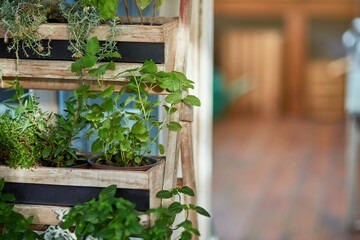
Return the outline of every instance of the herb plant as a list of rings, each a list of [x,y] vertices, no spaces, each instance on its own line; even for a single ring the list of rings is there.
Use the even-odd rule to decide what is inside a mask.
[[[101,99],[102,103],[100,105],[96,103],[88,105],[89,112],[85,116],[90,123],[90,130],[86,137],[90,137],[94,135],[98,138],[92,144],[91,151],[95,153],[102,153],[105,161],[107,165],[122,166],[131,166],[148,165],[143,162],[143,157],[146,153],[150,153],[150,146],[155,145],[158,147],[160,154],[164,154],[164,146],[157,142],[160,132],[167,127],[170,131],[181,131],[181,125],[176,122],[168,122],[169,116],[177,111],[177,104],[183,101],[190,105],[200,106],[199,99],[191,95],[183,96],[183,91],[193,87],[193,82],[187,79],[182,73],[176,72],[158,72],[156,64],[152,61],[145,61],[144,65],[139,68],[128,70],[120,75],[126,75],[130,81],[118,93],[113,96],[115,87],[111,86],[99,93],[93,92],[84,92],[84,97],[91,99]],[[153,113],[162,104],[159,99],[153,103],[149,99],[150,93],[156,88],[160,88],[171,93],[164,99],[168,105],[164,105],[166,112],[165,118],[161,120]],[[139,111],[137,113],[125,111],[125,107],[130,104]],[[156,129],[156,136],[151,139],[150,134],[151,129]],[[126,91],[133,94],[126,98],[122,97]]]
[[[68,214],[64,216],[65,222],[60,226],[64,229],[68,229],[75,224],[75,233],[79,240],[90,236],[105,240],[124,240],[130,237],[140,237],[146,240],[169,240],[173,234],[174,230],[181,228],[183,229],[180,239],[185,240],[192,239],[192,233],[198,236],[200,235],[199,231],[192,226],[192,222],[188,218],[189,211],[195,211],[200,214],[209,217],[211,216],[206,210],[198,206],[191,204],[181,204],[181,193],[194,197],[194,193],[189,187],[175,188],[170,191],[160,191],[157,195],[158,198],[171,198],[175,195],[179,197],[179,201],[175,201],[168,208],[162,207],[149,210],[147,213],[154,213],[157,218],[154,226],[142,228],[139,222],[140,221],[139,214],[135,209],[135,204],[123,199],[115,197],[116,191],[116,185],[112,185],[102,190],[100,194],[98,200],[94,199],[84,204],[77,204]],[[185,210],[185,220],[173,227],[174,219]]]
[[[39,104],[36,97],[29,96],[30,93],[25,93],[22,87],[16,79],[14,83],[8,82],[15,91],[12,101],[16,101],[20,104],[16,108],[10,107],[14,110],[15,118],[18,119],[24,119],[23,131],[31,127],[37,130],[38,141],[42,143],[42,151],[39,151],[43,161],[42,164],[49,166],[67,166],[72,165],[76,156],[77,149],[71,147],[71,144],[78,134],[86,125],[86,120],[83,116],[85,110],[83,106],[83,97],[75,90],[73,96],[65,102],[67,109],[67,116],[62,116],[55,114],[56,123],[52,123],[52,114],[45,113],[39,108]]]
[[[17,118],[13,118],[9,113],[4,113],[0,118],[0,159],[8,166],[12,168],[22,167],[23,168],[28,168],[33,167],[41,156],[41,153],[43,149],[43,144],[39,136],[40,132],[33,124],[29,125],[29,123],[26,118],[21,117]]]
[[[14,204],[7,204],[15,200],[14,195],[9,193],[3,194],[2,192],[5,183],[4,179],[0,179],[0,224],[2,224],[0,235],[0,240],[20,239],[29,240],[36,240],[42,238],[38,234],[28,229],[29,226],[32,222],[33,218],[32,216],[26,219],[24,216],[14,211],[13,212]]]
[[[190,211],[194,211],[203,216],[210,217],[210,214],[203,208],[199,206],[192,204],[181,204],[181,193],[189,196],[194,197],[195,195],[192,189],[186,186],[181,188],[177,187],[170,191],[166,190],[161,191],[157,193],[157,197],[163,199],[169,199],[177,196],[180,201],[175,201],[166,208],[165,207],[161,207],[149,210],[148,213],[154,213],[158,219],[155,222],[154,226],[144,229],[144,230],[141,236],[144,240],[161,240],[170,239],[174,231],[180,228],[184,229],[183,230],[180,239],[184,240],[188,240],[192,239],[192,234],[200,236],[199,231],[193,227],[192,222],[188,219]],[[173,226],[175,220],[177,215],[184,211],[185,213],[185,220],[181,222],[174,227]]]
[[[78,204],[73,207],[69,214],[64,216],[65,222],[60,226],[66,230],[75,224],[75,233],[78,239],[84,239],[90,235],[99,239],[118,240],[129,239],[130,236],[138,235],[142,232],[142,228],[139,222],[139,218],[134,204],[124,199],[115,197],[116,189],[116,185],[111,185],[101,191],[98,200],[93,199],[83,204]]]
[[[7,29],[4,40],[6,44],[9,43],[9,37],[13,38],[8,47],[8,51],[14,50],[16,54],[17,62],[18,67],[19,53],[20,48],[27,57],[29,48],[34,53],[40,56],[50,56],[50,47],[42,45],[41,39],[45,37],[40,35],[37,31],[40,24],[45,22],[48,9],[42,7],[42,5],[36,0],[4,0],[0,8],[1,24]]]

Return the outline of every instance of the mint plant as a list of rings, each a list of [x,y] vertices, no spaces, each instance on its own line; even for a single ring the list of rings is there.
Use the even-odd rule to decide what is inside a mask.
[[[172,131],[181,131],[181,125],[176,122],[168,122],[169,116],[177,111],[177,104],[183,100],[185,103],[200,107],[200,100],[192,95],[183,96],[183,91],[193,87],[193,82],[187,79],[182,73],[176,72],[158,72],[156,64],[149,60],[144,63],[142,67],[128,70],[118,75],[128,77],[128,83],[118,93],[113,96],[115,87],[111,86],[99,93],[87,91],[83,92],[85,99],[101,99],[102,103],[100,105],[96,103],[87,105],[89,111],[85,117],[90,123],[90,130],[85,136],[89,138],[94,135],[98,138],[93,142],[91,151],[95,153],[102,153],[103,157],[98,160],[105,160],[107,165],[120,166],[131,166],[148,165],[143,161],[143,157],[146,153],[150,153],[150,148],[153,144],[158,147],[160,154],[164,154],[164,146],[158,143],[158,138],[161,131],[166,128]],[[159,99],[154,102],[149,101],[150,92],[156,88],[160,88],[171,93],[165,99],[167,105],[164,105],[166,112],[164,119],[159,120],[157,115],[154,114],[155,110],[162,104]],[[135,112],[124,111],[125,107],[130,104],[138,111]],[[150,130],[156,130],[156,137],[150,137]],[[126,92],[133,94],[125,98],[123,97]]]
[[[87,43],[85,49],[85,55],[75,61],[71,66],[71,71],[80,75],[81,79],[83,70],[88,70],[89,75],[95,76],[99,85],[102,90],[103,82],[103,77],[107,70],[115,70],[115,63],[112,61],[104,63],[97,67],[95,65],[101,60],[105,58],[121,58],[121,55],[117,51],[109,52],[115,49],[109,45],[107,50],[101,47],[97,38],[98,37],[92,37]]]
[[[14,204],[10,204],[7,202],[13,202],[15,199],[14,195],[9,193],[3,194],[2,192],[5,183],[4,179],[0,179],[0,222],[1,226],[0,235],[0,240],[19,239],[30,240],[34,240],[43,239],[38,234],[28,229],[29,225],[34,221],[32,216],[26,219],[24,216],[14,211],[13,212]]]
[[[157,197],[163,199],[169,199],[177,196],[180,201],[175,201],[167,207],[169,208],[161,207],[149,210],[148,213],[153,213],[156,215],[157,219],[154,226],[144,229],[144,230],[141,236],[144,240],[161,240],[170,239],[174,231],[181,228],[183,229],[180,239],[183,240],[188,240],[192,239],[192,234],[200,236],[198,229],[194,228],[192,222],[188,219],[190,211],[194,211],[203,216],[210,217],[210,214],[203,208],[199,206],[192,204],[181,204],[181,193],[189,196],[194,197],[195,195],[192,189],[186,186],[181,188],[177,187],[170,191],[166,190],[161,191],[157,193]],[[177,215],[184,211],[185,213],[185,220],[174,226],[173,225]]]
[[[111,185],[100,192],[98,200],[93,199],[83,204],[78,204],[73,207],[69,213],[70,214],[64,216],[65,222],[60,226],[64,229],[68,229],[75,224],[75,233],[78,239],[86,239],[90,234],[90,236],[105,240],[118,240],[129,239],[130,236],[138,235],[142,233],[142,228],[139,222],[139,218],[134,204],[124,199],[115,197],[116,189],[116,185]]]
[[[174,201],[168,208],[160,207],[148,210],[147,213],[154,213],[157,218],[154,226],[142,228],[139,222],[140,221],[139,214],[135,209],[135,204],[123,199],[115,197],[116,191],[116,185],[111,185],[101,191],[98,200],[93,199],[86,203],[82,204],[77,204],[68,214],[64,216],[65,222],[60,226],[64,229],[68,229],[75,224],[75,233],[78,239],[85,239],[90,236],[105,240],[124,240],[130,237],[139,237],[145,240],[170,240],[175,230],[179,229],[183,229],[180,239],[185,240],[192,239],[192,234],[200,236],[199,231],[192,226],[192,222],[188,219],[188,215],[191,210],[210,218],[210,214],[203,208],[192,204],[181,204],[181,194],[185,194],[190,196],[194,196],[193,190],[188,187],[176,188],[170,191],[159,191],[156,197],[164,199],[171,198],[175,196],[179,196],[179,201]],[[176,217],[184,211],[185,213],[185,220],[175,226],[173,226]]]

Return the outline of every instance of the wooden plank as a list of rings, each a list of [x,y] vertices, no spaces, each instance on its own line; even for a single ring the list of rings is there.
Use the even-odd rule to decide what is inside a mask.
[[[351,2],[346,1],[330,2],[325,3],[312,1],[305,1],[301,2],[297,1],[290,2],[270,1],[254,1],[250,0],[246,1],[228,0],[215,0],[214,5],[214,12],[215,16],[238,17],[246,18],[271,17],[279,18],[283,16],[284,14],[294,10],[310,17],[332,19],[346,19],[350,20],[356,16],[355,1]]]
[[[0,68],[2,72],[4,81],[12,81],[17,77],[24,88],[29,89],[65,90],[72,90],[78,88],[82,83],[77,75],[71,72],[70,67],[73,61],[54,61],[32,60],[21,60],[18,68],[16,71],[16,64],[14,59],[0,59]],[[105,75],[103,81],[104,88],[110,85],[115,85],[115,91],[119,91],[127,82],[125,76],[114,79],[116,75],[128,69],[134,68],[143,66],[142,64],[132,63],[115,63],[116,67],[116,71],[108,71]],[[87,84],[96,86],[98,85],[95,77],[84,73],[84,83]],[[149,93],[154,94],[168,94],[168,92],[159,88],[155,88]],[[158,67],[159,71],[165,70],[164,64],[160,64]],[[4,88],[9,88],[8,84],[4,83]],[[95,91],[101,90],[97,87],[92,89]]]
[[[165,42],[165,36],[164,27],[168,24],[177,24],[177,18],[155,18],[155,25],[152,26],[148,25],[118,25],[117,28],[121,30],[121,34],[119,34],[115,37],[115,41],[138,42],[156,42],[160,43]],[[39,34],[45,38],[49,38],[52,40],[68,40],[69,38],[68,29],[67,24],[51,23],[40,25],[38,30]],[[94,36],[97,36],[100,41],[105,41],[110,35],[110,29],[108,25],[100,25],[102,26],[95,27],[92,34],[89,35],[89,39]],[[6,31],[4,28],[0,27],[0,36],[4,36]],[[153,17],[146,17],[144,22],[150,22]],[[134,18],[137,23],[138,18]]]
[[[180,142],[180,132],[170,131],[168,133],[168,139],[166,149],[166,163],[165,167],[164,180],[163,189],[166,190],[170,190],[174,188],[176,186],[178,169],[177,170],[179,158]],[[173,113],[170,117],[170,122],[179,122],[181,109],[181,105],[177,104],[176,106],[178,110],[177,112]],[[165,199],[162,201],[162,205],[166,207],[173,201],[171,200]]]
[[[181,146],[182,180],[182,184],[191,188],[196,194],[197,192],[195,169],[193,151],[192,122],[182,122],[181,139]],[[193,223],[193,227],[197,229],[198,228],[197,213],[192,210],[189,215],[189,220]],[[187,195],[184,195],[184,202],[187,204],[192,204],[197,205],[197,199],[195,195],[195,197],[191,197]]]
[[[290,12],[286,15],[285,30],[285,55],[286,53],[285,62],[287,63],[285,75],[286,83],[285,87],[286,91],[285,92],[286,110],[292,115],[297,116],[302,114],[303,108],[303,80],[305,77],[305,72],[304,72],[307,55],[307,35],[308,31],[307,18],[300,13],[294,11]]]
[[[79,78],[77,74],[71,72],[71,65],[74,61],[54,61],[34,60],[30,60],[20,59],[18,68],[16,70],[16,60],[12,59],[0,59],[0,64],[4,80],[5,79],[14,78],[18,76],[22,78],[32,78],[36,79],[40,78],[51,79],[74,80],[78,80]],[[134,68],[141,67],[143,64],[135,63],[115,63],[116,67],[116,71],[108,71],[104,76],[104,81],[115,80],[116,75],[126,70]],[[84,80],[96,80],[96,77],[84,73]],[[159,63],[158,67],[160,72],[164,70],[164,65]],[[124,77],[116,79],[116,81],[124,81]]]
[[[165,71],[169,72],[174,70],[176,59],[175,60],[176,52],[176,48],[178,41],[178,25],[179,25],[178,21],[173,21],[170,23],[165,25],[164,29],[165,47]]]
[[[164,172],[165,168],[164,164],[162,164],[154,167],[153,172],[152,170],[149,174],[149,200],[150,206],[149,204],[150,209],[152,208],[156,208],[160,206],[162,202],[161,199],[157,198],[156,196],[158,192],[162,190],[163,186],[164,178]],[[150,225],[154,225],[155,223],[156,217],[154,213],[153,212],[150,216]]]
[[[33,224],[48,225],[56,225],[60,223],[59,219],[58,218],[58,214],[55,213],[54,210],[63,210],[68,211],[72,208],[68,207],[57,206],[43,205],[35,205],[19,204],[15,204],[14,211],[20,213],[26,217],[34,216],[33,223]],[[150,225],[149,224],[149,215],[145,214],[140,214],[140,221],[141,225],[146,226]]]
[[[185,122],[193,122],[193,106],[187,104],[183,102],[182,105],[182,110],[181,114],[180,121]]]
[[[154,170],[152,168],[145,172],[135,171],[117,171],[107,170],[81,169],[59,168],[51,168],[43,167],[28,169],[11,169],[4,166],[0,166],[0,176],[5,179],[6,182],[29,183],[47,184],[76,186],[99,187],[106,187],[112,184],[117,184],[117,188],[145,189],[149,189],[149,173]],[[162,166],[165,163],[161,162]]]

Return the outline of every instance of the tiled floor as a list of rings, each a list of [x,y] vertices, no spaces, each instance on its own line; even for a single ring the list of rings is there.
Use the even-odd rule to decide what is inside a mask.
[[[220,240],[351,240],[360,239],[360,234],[348,234],[343,227],[345,207],[344,170],[344,150],[345,128],[343,122],[328,123],[289,119],[285,120],[269,121],[254,119],[244,119],[228,118],[214,125],[214,165],[213,198],[213,217],[215,224],[215,230]]]

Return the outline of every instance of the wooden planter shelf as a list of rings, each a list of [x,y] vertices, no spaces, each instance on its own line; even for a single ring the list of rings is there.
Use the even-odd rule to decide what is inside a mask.
[[[164,159],[159,159],[160,163],[146,171],[129,171],[107,170],[87,169],[55,168],[43,167],[28,169],[11,169],[5,166],[0,166],[0,176],[6,180],[4,191],[5,193],[8,185],[15,185],[13,188],[31,185],[31,187],[51,187],[55,190],[57,187],[76,188],[76,191],[82,191],[82,188],[89,189],[101,189],[116,183],[119,193],[123,190],[143,190],[148,191],[147,208],[155,208],[161,206],[161,200],[156,197],[157,192],[162,190],[164,177],[164,169],[165,163]],[[53,211],[56,209],[62,209],[69,210],[70,206],[58,206],[62,204],[53,205],[44,203],[40,204],[34,204],[24,202],[17,203],[15,209],[26,216],[34,216],[33,224],[58,224],[57,214]],[[64,192],[59,193],[55,192],[57,190],[48,191],[44,190],[43,192],[32,192],[33,195],[47,195],[45,198],[49,195],[59,196],[64,194]],[[151,224],[149,215],[143,214],[141,218],[142,225],[147,225]],[[13,192],[17,199],[22,199],[24,194],[21,190]],[[96,194],[85,201],[88,201],[97,196]],[[32,199],[27,199],[27,201],[35,201]],[[71,193],[69,197],[73,197]]]
[[[51,186],[55,189],[66,187],[89,188],[103,188],[113,184],[117,185],[119,191],[132,189],[147,192],[146,199],[148,208],[155,208],[161,206],[169,206],[171,199],[163,200],[156,198],[157,192],[164,189],[168,190],[176,187],[177,170],[181,147],[182,151],[181,160],[184,165],[182,171],[184,183],[196,191],[192,153],[191,125],[192,119],[192,109],[188,108],[183,104],[177,104],[178,111],[170,116],[170,122],[183,122],[182,136],[179,132],[169,131],[166,146],[166,161],[162,158],[159,164],[144,172],[132,171],[96,170],[57,168],[13,169],[0,165],[0,177],[6,178],[4,192],[8,187],[16,192],[17,183],[23,186],[36,185],[42,187]],[[147,24],[128,25],[124,24],[117,27],[123,32],[116,36],[118,51],[124,58],[114,60],[116,67],[116,71],[109,71],[103,78],[103,88],[114,84],[116,92],[127,83],[126,78],[114,79],[118,73],[128,69],[140,67],[146,59],[152,59],[157,65],[159,70],[169,72],[174,70],[185,73],[185,64],[191,9],[191,0],[181,0],[179,18],[168,18],[158,17],[154,19],[153,25]],[[0,69],[2,76],[0,87],[10,87],[5,81],[13,82],[17,77],[24,89],[71,90],[77,89],[82,83],[77,75],[69,71],[73,60],[66,46],[69,36],[66,24],[42,24],[38,30],[44,37],[44,43],[51,39],[50,45],[53,53],[51,57],[41,58],[36,56],[24,57],[22,53],[17,67],[15,54],[8,52],[5,44],[0,43]],[[53,210],[60,209],[69,210],[72,205],[57,204],[53,202],[44,203],[20,201],[15,204],[15,210],[26,216],[34,216],[33,224],[40,225],[58,224],[59,220]],[[95,28],[93,33],[89,38],[96,35],[100,42],[106,40],[111,32],[109,26],[100,26]],[[143,225],[153,224],[156,216],[141,214],[140,218]],[[97,82],[95,77],[84,74],[84,83],[95,86]],[[167,92],[155,88],[150,94],[167,94]],[[0,27],[0,41],[4,41],[5,30]],[[197,219],[195,215],[190,215],[195,228],[197,226]],[[152,17],[144,17],[144,23],[150,23],[153,19]],[[196,204],[195,199],[184,199],[188,203]],[[132,17],[133,23],[140,23],[140,18]],[[125,18],[121,18],[121,23],[126,22]],[[12,36],[8,36],[10,41]],[[42,191],[46,193],[52,191]]]
[[[77,75],[71,72],[70,67],[73,61],[71,54],[67,49],[67,44],[69,36],[66,24],[42,24],[38,30],[41,35],[45,36],[44,41],[51,39],[50,44],[53,52],[52,57],[48,57],[44,58],[30,55],[29,59],[20,55],[19,65],[17,67],[14,53],[8,52],[6,44],[0,44],[0,69],[2,73],[2,77],[4,81],[12,81],[17,77],[24,88],[44,89],[55,90],[72,90],[77,88],[80,83]],[[119,53],[124,57],[121,59],[115,59],[116,63],[116,71],[109,71],[104,77],[105,86],[113,84],[118,91],[125,84],[124,79],[119,78],[115,80],[115,76],[119,73],[125,70],[142,66],[143,62],[148,59],[154,60],[158,65],[159,70],[164,71],[173,71],[175,64],[175,57],[178,23],[178,18],[164,18],[160,17],[154,19],[154,25],[118,25],[121,32],[115,39],[117,43]],[[109,37],[110,29],[106,24],[95,28],[91,36],[98,36],[99,41],[104,41]],[[96,78],[95,77],[84,74],[84,79],[86,84],[96,85]],[[6,30],[0,27],[0,42],[5,35]],[[150,22],[152,18],[146,17],[143,22]],[[132,18],[135,23],[141,20],[138,18]],[[153,93],[158,94],[164,93],[155,90]],[[5,83],[4,88],[9,86]]]

